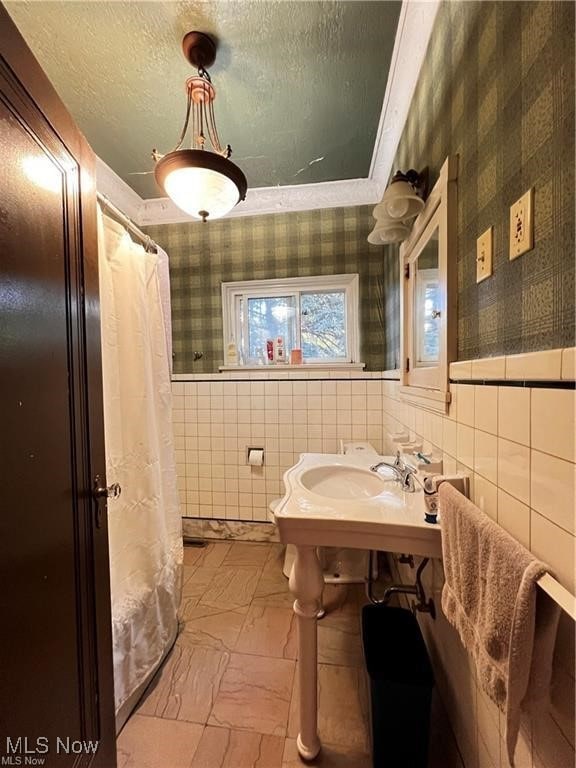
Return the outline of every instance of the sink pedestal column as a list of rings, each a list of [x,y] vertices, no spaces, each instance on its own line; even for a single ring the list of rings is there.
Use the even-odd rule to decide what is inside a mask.
[[[295,598],[294,611],[298,618],[299,654],[298,658],[299,680],[299,733],[297,739],[298,753],[306,760],[313,760],[320,751],[321,746],[317,730],[317,628],[316,624],[324,583],[322,572],[315,547],[297,545],[296,554],[289,581],[290,589]]]

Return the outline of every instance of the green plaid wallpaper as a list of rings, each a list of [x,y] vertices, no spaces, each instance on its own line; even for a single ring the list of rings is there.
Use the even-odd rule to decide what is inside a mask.
[[[432,185],[447,154],[459,154],[458,207],[458,358],[463,359],[574,345],[575,268],[574,215],[574,2],[535,2],[452,0],[442,5],[393,167],[402,169],[430,167]],[[148,227],[148,233],[167,250],[171,263],[175,362],[175,372],[215,372],[223,360],[220,285],[221,281],[336,273],[359,272],[361,283],[362,356],[370,370],[387,369],[398,366],[400,333],[398,247],[370,247],[365,239],[373,224],[369,206],[219,220],[203,225],[197,223]],[[514,261],[507,259],[509,206],[531,186],[535,187],[535,249]],[[479,285],[475,281],[476,238],[492,224],[494,228],[494,275]],[[194,362],[194,353],[202,353],[202,358]]]
[[[430,167],[432,184],[447,154],[459,154],[458,210],[458,358],[465,359],[574,345],[575,265],[574,214],[574,54],[575,6],[573,2],[465,2],[445,2],[440,9],[394,165],[398,169]],[[535,248],[511,263],[508,258],[509,206],[531,186],[535,187]],[[494,275],[478,286],[475,281],[476,238],[492,224],[494,228]],[[387,325],[386,364],[392,364],[399,345],[399,327]],[[397,303],[398,282],[386,298],[389,303]]]
[[[169,253],[171,276],[173,335],[175,373],[214,373],[223,362],[221,283],[229,281],[286,277],[356,273],[360,274],[361,338],[361,355],[369,370],[381,370],[384,362],[384,326],[390,319],[390,305],[384,305],[384,295],[393,291],[385,282],[395,279],[395,274],[383,270],[384,248],[370,246],[366,239],[373,225],[372,205],[217,220],[206,224],[194,223],[151,226],[145,231]],[[202,357],[195,361],[195,353],[201,353]]]

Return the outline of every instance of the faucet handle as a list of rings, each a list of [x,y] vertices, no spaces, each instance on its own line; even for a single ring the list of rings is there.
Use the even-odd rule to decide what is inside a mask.
[[[402,481],[402,485],[404,490],[411,493],[415,492],[416,488],[414,477],[414,475],[411,471],[407,471],[404,476]]]
[[[394,466],[398,468],[403,468],[404,464],[401,458],[401,454],[400,450],[397,450],[396,455],[395,461],[394,462]]]

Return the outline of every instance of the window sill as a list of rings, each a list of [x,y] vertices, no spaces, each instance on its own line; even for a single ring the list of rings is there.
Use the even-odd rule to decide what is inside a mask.
[[[285,364],[255,365],[219,366],[219,372],[226,372],[257,371],[262,372],[272,370],[280,371],[285,370],[295,370],[299,371],[306,370],[357,370],[361,371],[365,369],[365,363],[306,363],[297,365]]]

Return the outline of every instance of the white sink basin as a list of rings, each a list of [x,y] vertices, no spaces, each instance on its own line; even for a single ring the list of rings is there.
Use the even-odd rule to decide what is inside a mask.
[[[337,499],[363,499],[372,498],[380,495],[385,488],[385,483],[394,477],[393,470],[381,469],[378,474],[368,469],[350,466],[334,465],[318,466],[303,472],[300,477],[300,483],[307,489],[321,496]]]
[[[395,456],[306,454],[284,474],[286,492],[274,513],[281,542],[304,546],[329,546],[411,553],[428,557],[441,557],[440,525],[431,525],[425,522],[425,505],[422,491],[419,485],[414,493],[406,493],[395,479],[393,470],[383,466],[376,474],[369,468],[383,459],[393,464]]]

